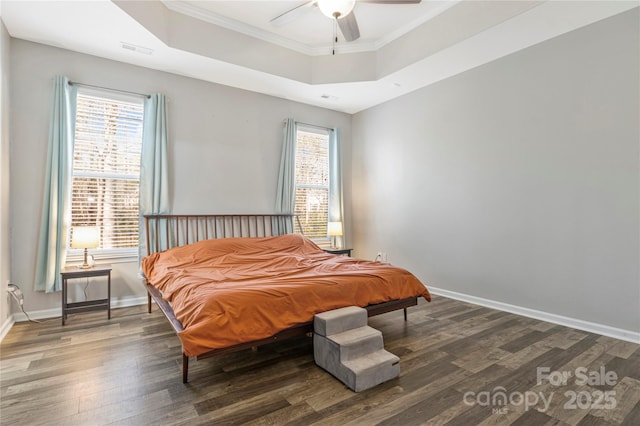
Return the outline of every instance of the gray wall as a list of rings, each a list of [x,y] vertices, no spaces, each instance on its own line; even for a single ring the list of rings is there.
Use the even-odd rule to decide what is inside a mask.
[[[3,23],[0,19],[0,118],[1,122],[0,127],[0,328],[9,317],[9,297],[5,290],[6,284],[10,277],[10,213],[9,209],[10,203],[10,166],[9,159],[10,155],[9,144],[9,86],[10,72],[9,67],[10,37]]]
[[[635,9],[532,47],[353,116],[352,204],[356,255],[372,259],[378,251],[388,252],[389,261],[412,270],[429,286],[636,332],[640,331],[639,236],[639,16]]]
[[[341,128],[344,161],[345,199],[350,200],[351,115],[305,105],[281,99],[103,59],[21,40],[13,39],[11,49],[11,109],[12,127],[11,164],[12,264],[12,279],[25,289],[25,309],[30,310],[59,309],[60,293],[48,294],[30,291],[33,285],[36,246],[45,166],[53,76],[57,74],[66,75],[73,81],[144,93],[161,92],[168,96],[170,177],[173,213],[228,213],[273,212],[282,140],[282,122],[287,116],[308,123]],[[112,294],[115,300],[144,296],[144,290],[136,278],[137,262],[115,263]],[[348,222],[351,207],[347,202],[345,214]]]
[[[424,282],[435,287],[638,332],[640,323],[639,248],[639,153],[638,14],[634,11],[603,21],[501,59],[351,117],[344,114],[15,39],[2,30],[2,138],[0,234],[4,245],[11,227],[11,257],[2,247],[2,275],[23,286],[26,310],[60,309],[60,295],[29,292],[32,286],[47,140],[52,77],[61,73],[76,81],[141,92],[161,91],[169,97],[172,204],[175,212],[235,212],[272,210],[280,151],[281,120],[289,115],[302,121],[341,127],[347,224],[358,256],[372,259],[378,251],[388,252],[389,261],[413,270]],[[134,298],[145,294],[136,278],[136,263],[114,263],[114,299]],[[8,177],[6,83],[11,75],[11,171]],[[10,227],[7,222],[7,181],[10,185]],[[6,317],[6,296],[0,296],[2,311],[0,322]]]

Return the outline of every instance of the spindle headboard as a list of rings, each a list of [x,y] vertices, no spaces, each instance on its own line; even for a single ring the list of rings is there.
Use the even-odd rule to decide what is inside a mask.
[[[297,217],[291,214],[280,214],[219,214],[187,215],[173,214],[145,215],[146,245],[148,255],[171,248],[197,242],[202,240],[213,239],[243,237],[265,237],[276,236],[298,232],[302,233]]]

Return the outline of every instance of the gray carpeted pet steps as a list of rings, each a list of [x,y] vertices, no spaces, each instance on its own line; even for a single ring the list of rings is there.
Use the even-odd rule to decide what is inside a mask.
[[[351,389],[357,392],[365,390],[398,376],[399,372],[399,358],[384,349],[382,336],[381,332],[367,325],[367,309],[352,306],[317,314],[314,318],[314,357],[317,364],[340,380]]]

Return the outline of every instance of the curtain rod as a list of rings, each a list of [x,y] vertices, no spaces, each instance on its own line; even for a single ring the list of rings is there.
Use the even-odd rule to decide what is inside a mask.
[[[335,131],[333,130],[335,129],[322,126],[305,123],[303,122],[295,121],[293,122],[297,125],[301,125],[313,128],[322,129],[320,130]],[[283,120],[283,124],[286,124],[286,120]]]
[[[145,94],[134,92],[117,89],[110,88],[101,86],[86,84],[77,82],[69,81],[69,85],[76,85],[82,87],[87,87],[101,89],[109,91],[117,92],[122,93],[134,95],[146,98],[150,98],[151,96],[149,94]]]

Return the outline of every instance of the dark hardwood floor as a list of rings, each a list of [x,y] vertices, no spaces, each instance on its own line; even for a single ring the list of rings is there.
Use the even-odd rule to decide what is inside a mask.
[[[370,319],[370,325],[383,331],[386,348],[400,357],[401,377],[356,394],[313,363],[311,337],[298,338],[247,351],[191,363],[189,385],[181,384],[181,350],[179,340],[161,313],[146,314],[144,306],[114,310],[110,321],[104,312],[71,315],[63,328],[58,318],[39,323],[17,323],[0,345],[0,425],[161,425],[168,424],[337,425],[479,425],[640,425],[640,346],[618,340],[435,296],[432,304],[422,303],[410,309],[407,323],[399,311]]]

